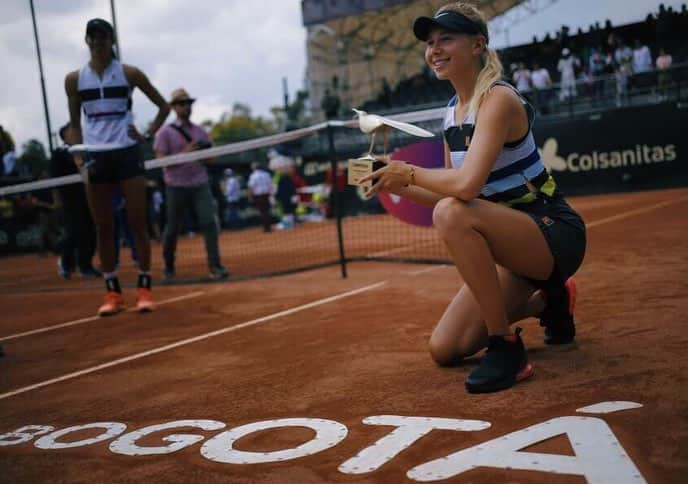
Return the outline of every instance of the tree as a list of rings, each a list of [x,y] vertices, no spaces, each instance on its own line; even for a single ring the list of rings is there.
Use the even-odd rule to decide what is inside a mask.
[[[20,165],[26,166],[30,172],[32,177],[36,178],[49,168],[49,162],[44,145],[39,141],[35,139],[31,139],[24,144],[22,148],[22,154],[19,159]]]
[[[308,91],[303,90],[299,90],[296,95],[294,102],[288,105],[286,110],[287,124],[287,130],[296,129],[303,126],[305,122],[304,116],[305,114],[306,102],[309,96]]]
[[[12,136],[0,126],[0,161],[5,153],[9,152],[14,150],[15,145]]]
[[[309,124],[311,120],[306,114],[307,108],[307,101],[309,97],[309,92],[305,90],[301,90],[296,93],[296,99],[285,107],[283,106],[273,106],[270,110],[275,119],[276,125],[282,130],[288,131],[303,127]]]
[[[211,132],[212,137],[217,144],[223,144],[245,140],[267,135],[274,134],[276,130],[273,123],[260,117],[253,118],[251,114],[251,109],[246,104],[235,103],[230,114],[226,113],[222,115],[221,120],[212,127]]]
[[[231,113],[224,113],[219,122],[212,126],[211,135],[215,143],[219,145],[241,141],[274,134],[277,130],[274,122],[265,119],[261,117],[252,118],[251,107],[237,102],[233,107]],[[225,164],[229,162],[249,163],[254,161],[267,159],[267,147],[266,149],[254,150],[220,158],[220,164]]]

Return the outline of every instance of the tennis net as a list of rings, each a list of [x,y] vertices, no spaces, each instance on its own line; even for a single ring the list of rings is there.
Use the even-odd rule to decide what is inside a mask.
[[[413,262],[446,262],[448,257],[439,239],[429,225],[429,211],[415,213],[420,207],[407,207],[408,202],[385,195],[366,200],[358,188],[346,184],[346,162],[367,152],[370,138],[358,130],[358,121],[333,121],[274,135],[146,161],[147,177],[149,181],[149,232],[152,238],[152,269],[155,279],[163,273],[162,241],[165,219],[165,192],[160,171],[169,166],[203,160],[213,160],[206,163],[217,208],[217,220],[220,227],[219,244],[222,261],[235,279],[269,276],[328,265],[341,265],[342,274],[346,276],[346,263],[355,260],[383,260]],[[55,192],[66,186],[83,183],[79,174],[0,187],[0,286],[11,289],[19,285],[39,287],[62,284],[57,276],[53,257],[36,257],[61,250],[59,239],[65,232],[60,223],[60,207],[46,208]],[[253,161],[268,165],[268,151],[274,147],[294,161],[293,175],[278,165],[272,172],[274,184],[287,175],[294,181],[298,201],[294,218],[284,217],[277,202],[272,205],[272,231],[264,232],[256,209],[246,195],[246,185]],[[189,207],[183,228],[178,235],[176,255],[176,281],[187,282],[201,281],[209,278],[202,229],[196,225],[193,208]],[[389,116],[395,119],[416,124],[440,135],[444,109],[432,109]],[[389,132],[387,151],[410,148],[416,155],[426,149],[418,139],[397,131]],[[120,272],[136,271],[136,255],[126,237],[118,237]],[[227,168],[231,168],[241,187],[239,200],[229,205],[223,194]],[[434,165],[441,165],[443,158],[435,156]],[[92,262],[98,267],[97,254]],[[382,151],[379,142],[376,152]]]

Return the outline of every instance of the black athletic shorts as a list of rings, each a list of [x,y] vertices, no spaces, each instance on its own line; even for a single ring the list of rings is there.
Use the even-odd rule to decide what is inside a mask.
[[[140,150],[139,145],[132,145],[134,146],[109,151],[90,153],[85,160],[85,167],[87,170],[89,182],[94,184],[117,183],[146,173]]]
[[[578,213],[570,207],[562,196],[549,197],[540,193],[536,201],[513,207],[530,215],[543,233],[554,259],[554,269],[549,279],[544,281],[529,279],[537,288],[544,288],[549,284],[564,281],[573,275],[581,265],[585,254],[586,244],[586,231],[584,222]]]

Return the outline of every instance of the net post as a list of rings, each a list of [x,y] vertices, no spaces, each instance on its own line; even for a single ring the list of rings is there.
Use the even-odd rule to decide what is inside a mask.
[[[338,175],[337,156],[334,139],[334,129],[332,125],[328,123],[326,128],[328,136],[329,152],[331,160],[332,178],[332,192],[334,195],[334,203],[337,225],[337,230],[339,253],[340,263],[342,278],[347,278],[346,259],[344,249],[342,225],[342,206],[341,193],[338,188]]]

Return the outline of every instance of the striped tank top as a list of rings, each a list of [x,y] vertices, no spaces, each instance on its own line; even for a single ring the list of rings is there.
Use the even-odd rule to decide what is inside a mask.
[[[479,198],[509,206],[528,203],[537,199],[538,191],[551,197],[559,194],[554,180],[548,173],[540,156],[532,131],[534,116],[534,109],[512,86],[505,82],[499,81],[494,84],[508,87],[518,94],[527,112],[529,129],[523,138],[514,142],[505,143],[494,164],[486,182],[481,191]],[[460,126],[455,125],[455,107],[458,101],[455,95],[449,102],[443,125],[444,138],[449,147],[452,167],[458,168],[462,165],[475,129],[475,114],[469,114]]]
[[[87,64],[80,70],[78,80],[78,91],[83,112],[82,123],[83,143],[89,145],[100,145],[105,144],[112,145],[112,150],[136,145],[136,141],[128,136],[128,126],[134,122],[131,110],[132,103],[131,99],[132,91],[124,73],[123,66],[114,58],[109,66],[104,70],[102,80],[95,71]]]

